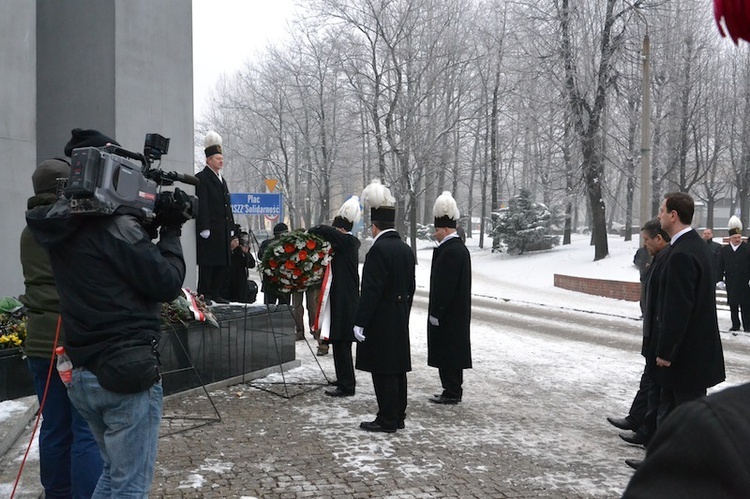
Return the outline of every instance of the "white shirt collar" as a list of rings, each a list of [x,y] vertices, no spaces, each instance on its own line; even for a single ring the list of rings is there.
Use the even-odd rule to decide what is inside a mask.
[[[374,237],[373,242],[373,243],[383,234],[387,232],[391,232],[391,231],[395,232],[395,229],[391,228],[390,229],[386,229],[378,233],[378,235]]]
[[[439,246],[441,245],[450,239],[460,237],[457,232],[452,232],[454,233],[449,234],[443,238],[443,240],[437,245]]]
[[[688,232],[692,230],[692,227],[686,227],[686,228],[680,231],[673,236],[671,238],[670,245],[674,245],[677,240],[683,235]]]

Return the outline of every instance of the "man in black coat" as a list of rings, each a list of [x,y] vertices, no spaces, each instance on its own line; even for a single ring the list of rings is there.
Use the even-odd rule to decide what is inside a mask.
[[[707,389],[725,380],[724,358],[718,328],[715,299],[715,287],[711,263],[712,256],[708,247],[697,232],[690,227],[694,211],[693,199],[687,193],[668,193],[661,204],[658,215],[662,228],[671,236],[671,249],[665,261],[660,288],[658,332],[651,341],[652,352],[650,356],[655,359],[654,380],[660,387],[659,422],[678,405],[704,396]]]
[[[716,282],[720,281],[722,278],[719,272],[719,264],[720,252],[723,246],[722,244],[718,243],[713,240],[714,235],[712,228],[707,228],[703,230],[702,235],[703,238],[706,242],[710,250],[713,257],[712,261],[714,265],[714,269],[716,273]]]
[[[335,389],[325,391],[326,395],[334,397],[354,396],[356,384],[352,352],[354,318],[359,300],[359,282],[358,255],[361,242],[350,232],[360,217],[359,197],[353,195],[340,209],[331,226],[322,225],[309,229],[310,233],[318,235],[330,243],[333,251],[331,264],[332,281],[328,299],[330,304],[330,329],[328,333],[328,341],[332,346],[336,376]]]
[[[221,173],[224,163],[220,136],[212,131],[207,134],[204,143],[205,147],[206,167],[195,176],[200,179],[200,184],[196,189],[196,194],[199,200],[199,207],[196,221],[197,241],[197,262],[199,266],[198,293],[203,295],[206,302],[229,303],[221,295],[230,265],[230,244],[235,226],[228,187]]]
[[[471,303],[471,259],[468,251],[456,230],[456,223],[459,217],[459,211],[453,196],[447,190],[437,198],[434,207],[435,236],[439,244],[433,253],[430,282],[428,331],[428,366],[439,368],[439,374],[443,390],[441,394],[433,396],[429,401],[438,404],[456,404],[461,401],[463,390],[463,370],[472,367],[470,339]]]
[[[747,497],[750,490],[750,448],[747,444],[750,439],[750,421],[747,409],[750,405],[750,383],[724,390],[680,406],[662,424],[649,446],[646,458],[633,476],[622,497],[628,499],[663,498],[667,497],[727,499]]]
[[[729,331],[738,331],[742,325],[744,331],[750,331],[750,288],[749,284],[750,278],[750,250],[747,244],[742,241],[742,223],[737,217],[732,216],[729,221],[729,244],[721,248],[719,253],[718,280],[723,280],[725,284],[732,325]]]
[[[647,360],[642,374],[638,391],[634,399],[627,417],[623,419],[607,418],[610,423],[620,428],[634,431],[630,433],[620,433],[620,437],[627,442],[638,445],[647,445],[656,430],[658,407],[661,387],[653,382],[654,359],[649,357],[651,350],[651,341],[658,329],[659,317],[657,313],[660,296],[660,287],[664,264],[670,248],[670,236],[662,229],[659,220],[650,220],[640,229],[644,242],[644,246],[653,260],[649,266],[643,279],[643,302],[644,312],[642,328],[643,337],[641,353]]]
[[[405,412],[407,403],[407,374],[411,369],[409,330],[409,319],[415,285],[415,258],[411,248],[402,241],[400,235],[394,230],[395,212],[395,200],[387,189],[374,180],[363,193],[362,198],[371,208],[373,244],[368,253],[364,264],[360,299],[355,317],[354,336],[358,340],[356,364],[357,369],[371,372],[378,405],[378,412],[375,421],[361,423],[359,427],[366,431],[392,433],[404,427]],[[376,193],[368,191],[371,187]]]

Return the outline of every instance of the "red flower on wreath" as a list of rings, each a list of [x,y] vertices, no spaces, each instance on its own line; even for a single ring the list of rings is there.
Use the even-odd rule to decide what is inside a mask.
[[[302,270],[298,268],[294,268],[292,271],[293,275],[298,277],[299,276],[302,274]]]
[[[308,240],[306,244],[306,247],[311,250],[315,248],[316,244],[315,241],[311,240]]]
[[[268,266],[272,269],[276,269],[278,267],[278,263],[274,260],[269,260],[268,262]]]
[[[300,261],[306,261],[308,256],[306,251],[302,250],[298,253],[298,257]]]
[[[284,250],[286,253],[290,253],[294,252],[296,248],[295,247],[293,244],[288,243],[284,245]]]
[[[286,267],[284,268],[290,269],[290,270],[295,268],[296,267],[294,262],[291,260],[287,260],[284,265]]]

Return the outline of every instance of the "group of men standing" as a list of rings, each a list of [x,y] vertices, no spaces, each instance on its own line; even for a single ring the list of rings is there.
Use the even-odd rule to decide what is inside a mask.
[[[708,388],[716,385],[725,379],[724,360],[718,325],[715,297],[716,274],[713,255],[707,244],[690,225],[694,214],[694,201],[687,193],[668,193],[660,205],[658,219],[647,223],[642,229],[645,245],[654,258],[644,282],[643,353],[646,363],[639,390],[628,417],[621,419],[607,418],[612,424],[626,430],[633,430],[632,434],[620,434],[628,442],[649,446],[648,458],[643,462],[628,459],[628,464],[639,470],[627,490],[636,490],[641,480],[672,465],[659,459],[660,453],[654,447],[657,440],[660,446],[664,446],[664,439],[654,439],[656,428],[663,425],[667,417],[677,407],[705,396]]]
[[[330,333],[337,379],[333,390],[326,391],[327,395],[335,397],[352,396],[355,391],[354,369],[351,348],[352,341],[357,340],[356,369],[371,372],[378,408],[375,420],[360,422],[360,428],[366,431],[392,433],[405,427],[407,400],[407,372],[411,371],[409,320],[416,285],[414,252],[401,238],[395,228],[395,199],[387,187],[375,180],[362,192],[362,202],[369,207],[373,243],[366,256],[359,287],[358,260],[359,241],[349,232],[360,216],[354,216],[353,204],[360,205],[355,195],[341,208],[331,227],[319,226],[309,230],[331,242],[333,250],[331,267],[333,276],[330,291],[331,314]],[[439,369],[443,392],[429,400],[439,404],[457,404],[462,396],[463,369],[471,367],[469,328],[470,314],[471,269],[469,253],[455,231],[459,214],[455,201],[449,193],[442,193],[435,205],[435,235],[440,244],[434,254],[431,280],[428,333],[428,364]]]

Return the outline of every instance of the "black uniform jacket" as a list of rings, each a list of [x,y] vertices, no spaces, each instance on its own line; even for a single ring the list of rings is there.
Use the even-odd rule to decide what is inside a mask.
[[[657,367],[654,371],[654,381],[664,388],[675,390],[700,390],[716,385],[725,379],[723,352],[718,328],[715,298],[715,286],[711,263],[711,254],[709,248],[695,230],[690,230],[673,243],[665,261],[660,290],[660,305],[658,334],[655,340],[655,355],[671,362],[671,367]]]
[[[660,320],[659,314],[660,312],[659,301],[661,297],[662,284],[661,280],[664,268],[664,264],[671,247],[668,245],[656,254],[644,277],[644,282],[643,333],[642,354],[652,366],[655,364],[655,344],[652,340],[658,332]]]
[[[428,366],[447,369],[462,369],[471,367],[470,329],[471,311],[471,259],[467,249],[459,237],[452,237],[441,244],[434,250],[431,269],[429,303],[429,314],[439,320],[439,326],[433,326],[428,322]]]
[[[368,252],[363,268],[361,293],[354,324],[364,327],[365,341],[357,344],[356,368],[360,370],[385,374],[396,374],[411,371],[409,328],[409,318],[415,287],[415,259],[411,248],[403,242],[397,232],[392,230],[383,233],[375,242]]]
[[[196,194],[199,200],[198,214],[196,219],[197,265],[230,266],[230,243],[232,232],[235,226],[228,188],[225,180],[220,178],[207,166],[195,176],[200,179],[200,184],[196,189]],[[210,236],[205,240],[199,233],[206,229],[210,230]]]
[[[727,297],[729,305],[739,305],[750,301],[750,287],[747,282],[750,281],[750,248],[747,243],[742,242],[738,247],[736,251],[732,249],[731,245],[724,246],[719,253],[719,271],[720,279],[724,280],[726,284]]]
[[[329,298],[331,306],[331,319],[330,341],[354,341],[353,331],[354,319],[359,299],[359,279],[358,254],[361,242],[351,234],[339,232],[335,227],[323,225],[309,229],[310,233],[318,235],[330,243],[333,250],[333,256],[331,262],[331,268],[333,275]]]

